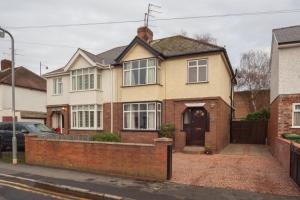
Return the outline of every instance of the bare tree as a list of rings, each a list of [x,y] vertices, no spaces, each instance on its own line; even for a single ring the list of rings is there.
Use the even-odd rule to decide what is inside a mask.
[[[248,52],[243,54],[242,54],[239,67],[237,70],[237,84],[236,89],[241,90],[248,90],[250,93],[250,99],[254,113],[257,111],[256,98],[258,94],[261,90],[270,88],[270,60],[269,56],[266,52],[262,51],[256,51],[252,50]]]
[[[203,34],[195,34],[194,37],[196,40],[212,44],[217,44],[217,39],[214,37],[209,33],[205,33]]]

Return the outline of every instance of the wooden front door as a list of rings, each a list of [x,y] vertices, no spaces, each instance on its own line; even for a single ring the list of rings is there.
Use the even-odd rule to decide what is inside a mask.
[[[189,145],[193,145],[204,146],[205,144],[205,134],[207,127],[207,112],[204,108],[200,107],[201,108],[188,108],[184,114],[184,129],[186,133],[186,144]]]

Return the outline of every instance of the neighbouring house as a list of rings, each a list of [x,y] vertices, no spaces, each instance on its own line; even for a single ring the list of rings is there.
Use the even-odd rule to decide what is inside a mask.
[[[22,122],[39,122],[44,124],[46,121],[46,80],[29,70],[24,67],[20,66],[15,68],[15,98],[16,120]],[[12,121],[12,105],[11,68],[12,65],[10,60],[1,60],[0,83],[0,122],[7,122]]]
[[[249,91],[235,91],[234,94],[234,118],[235,120],[239,120],[243,119],[249,114],[255,112],[255,111],[252,104],[251,97],[251,92]],[[259,111],[263,109],[269,109],[270,107],[270,91],[269,89],[267,90],[261,90],[257,93],[254,101],[257,109],[257,111]]]
[[[281,28],[273,30],[271,56],[271,90],[270,94],[271,112],[268,137],[269,142],[273,147],[275,138],[285,133],[295,133],[300,134],[300,58],[300,26],[293,26],[291,27]]]
[[[153,40],[153,33],[148,27],[140,27],[137,32],[137,36],[126,46],[117,47],[96,55],[79,49],[64,67],[44,75],[47,79],[47,124],[53,128],[60,127],[65,134],[94,134],[102,131],[115,132],[119,133],[123,142],[146,143],[153,143],[154,139],[158,137],[158,133],[162,124],[169,123],[174,124],[176,129],[175,138],[175,148],[180,151],[187,145],[208,146],[217,151],[221,149],[229,143],[229,137],[232,101],[232,91],[233,85],[236,81],[233,77],[233,71],[225,48],[215,45],[199,41],[179,35]]]

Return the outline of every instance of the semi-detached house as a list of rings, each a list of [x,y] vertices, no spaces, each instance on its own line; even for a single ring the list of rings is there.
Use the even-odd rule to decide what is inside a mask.
[[[232,86],[235,82],[232,69],[225,48],[179,35],[153,40],[153,33],[148,27],[140,27],[137,32],[137,36],[126,46],[117,47],[95,55],[79,48],[64,67],[44,75],[47,79],[47,124],[54,128],[60,127],[64,134],[93,134],[104,131],[119,133],[123,142],[152,143],[154,138],[158,137],[158,132],[162,124],[169,123],[175,124],[176,129],[175,138],[175,149],[180,150],[187,145],[208,146],[218,151],[229,143],[232,96]]]

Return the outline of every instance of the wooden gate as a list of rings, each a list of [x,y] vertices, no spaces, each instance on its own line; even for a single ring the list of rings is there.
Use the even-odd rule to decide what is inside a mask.
[[[266,137],[267,133],[268,123],[267,121],[232,121],[231,133],[231,137],[230,139],[231,143],[244,144],[265,144],[266,142]]]
[[[290,176],[299,187],[300,187],[300,149],[295,146],[292,143],[291,147],[290,156]]]

